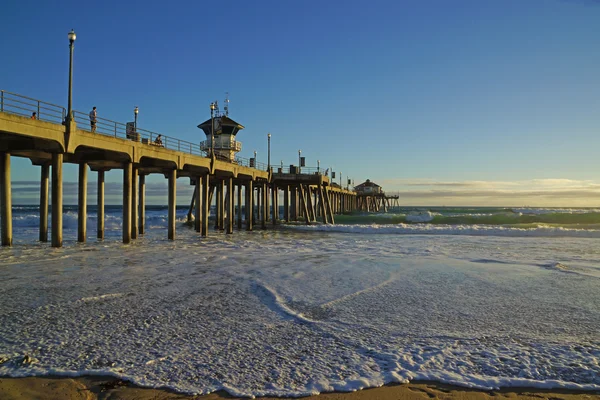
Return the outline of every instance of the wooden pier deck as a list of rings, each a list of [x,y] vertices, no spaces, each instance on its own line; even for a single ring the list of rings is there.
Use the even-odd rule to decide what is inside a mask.
[[[0,92],[0,197],[2,246],[11,246],[13,238],[10,160],[14,157],[28,157],[33,165],[40,166],[40,241],[48,241],[49,175],[51,169],[51,242],[53,247],[61,247],[63,240],[63,183],[62,172],[64,163],[74,163],[79,165],[78,196],[78,242],[86,242],[86,218],[88,169],[97,173],[98,239],[104,239],[104,175],[107,170],[123,169],[123,242],[128,243],[145,232],[145,177],[150,174],[163,174],[168,180],[168,239],[175,240],[176,178],[188,176],[195,185],[190,215],[195,215],[195,228],[203,237],[208,234],[210,206],[215,198],[215,227],[232,233],[234,225],[242,229],[242,210],[246,229],[252,231],[255,221],[259,221],[262,228],[266,228],[267,222],[279,223],[279,191],[283,191],[284,221],[303,219],[308,224],[320,217],[323,223],[334,223],[334,214],[351,211],[357,207],[355,192],[332,187],[328,178],[319,173],[301,174],[250,167],[248,160],[240,158],[233,162],[219,160],[209,156],[201,150],[200,145],[163,135],[163,146],[150,145],[158,134],[137,128],[133,135],[122,123],[99,119],[96,133],[81,128],[90,126],[86,114],[74,111],[72,120],[67,121],[64,107],[4,91]],[[33,111],[37,112],[38,120],[29,117]],[[245,199],[242,205],[242,191]]]

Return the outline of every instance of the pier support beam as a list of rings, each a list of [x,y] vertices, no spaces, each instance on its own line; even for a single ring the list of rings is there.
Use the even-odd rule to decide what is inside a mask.
[[[237,185],[237,203],[238,207],[237,214],[237,227],[240,231],[242,228],[242,185],[241,183]]]
[[[262,229],[266,229],[266,223],[268,211],[268,187],[266,183],[264,183],[263,182],[261,191],[262,195],[262,200],[261,204],[262,208],[261,217],[261,227]]]
[[[98,173],[97,180],[97,239],[104,239],[105,218],[104,217],[104,206],[105,184],[105,171],[101,169]]]
[[[138,167],[132,167],[131,192],[131,239],[137,239],[139,227],[138,229],[138,197],[137,199],[138,191],[137,183],[138,179]]]
[[[298,220],[298,216],[297,197],[297,191],[295,186],[290,186],[290,196],[291,220],[296,221]]]
[[[79,163],[78,186],[78,237],[77,241],[82,243],[86,241],[87,231],[87,175],[88,163]]]
[[[200,175],[195,177],[195,188],[194,192],[195,200],[195,218],[194,223],[195,231],[199,233],[201,232],[202,212],[202,179]]]
[[[40,192],[40,214],[39,237],[40,242],[48,242],[48,220],[49,192],[49,164],[42,164],[41,167]]]
[[[329,218],[331,223],[334,224],[334,219],[331,202],[330,197],[329,189],[326,186],[324,189],[325,204],[326,203],[328,214],[329,212]]]
[[[0,212],[2,221],[1,226],[1,242],[2,246],[12,246],[13,237],[12,232],[12,210],[11,187],[10,157],[10,153],[1,152],[0,155],[0,202],[1,212]]]
[[[209,210],[210,206],[209,195],[210,190],[209,181],[209,174],[207,173],[202,176],[202,213],[201,236],[206,237],[208,232],[209,218]]]
[[[176,169],[173,169],[168,172],[168,240],[175,240],[176,209]]]
[[[138,214],[139,218],[139,225],[138,223],[139,234],[142,235],[145,233],[145,178],[146,174],[140,174],[139,177],[139,210]]]
[[[273,226],[275,226],[279,217],[278,200],[278,190],[276,185],[272,183],[271,192],[272,214],[272,222]]]
[[[227,221],[226,234],[233,234],[234,209],[233,185],[233,178],[229,177],[227,180],[227,196],[226,200],[227,208]]]
[[[286,223],[289,223],[290,219],[289,195],[289,185],[285,185],[283,191],[284,189],[284,219]]]
[[[316,220],[315,212],[313,203],[312,198],[312,189],[308,184],[306,187],[306,196],[305,196],[307,204],[308,212],[307,217],[307,221],[311,222]]]
[[[63,181],[62,177],[63,165],[63,154],[59,153],[52,153],[52,186],[51,190],[52,204],[52,231],[51,233],[52,239],[51,243],[52,247],[62,247],[63,225]]]
[[[246,201],[247,204],[246,209],[246,228],[249,232],[253,230],[253,210],[254,206],[253,193],[254,191],[253,186],[253,182],[251,179],[247,184],[245,189]]]
[[[308,226],[310,223],[310,218],[308,213],[307,202],[305,195],[305,191],[303,186],[301,183],[298,188],[299,196],[300,200],[300,204],[304,215],[305,222]]]
[[[327,213],[325,204],[324,193],[324,187],[320,184],[318,190],[319,199],[319,203],[321,212],[322,220],[323,223],[326,224],[328,223]]]
[[[128,244],[131,240],[131,191],[132,187],[131,183],[132,175],[132,162],[125,162],[123,168],[123,196],[122,225],[122,229],[123,243]]]

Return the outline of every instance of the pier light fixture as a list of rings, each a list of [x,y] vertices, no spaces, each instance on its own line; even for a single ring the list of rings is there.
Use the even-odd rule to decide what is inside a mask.
[[[317,171],[319,174],[320,170],[320,160],[317,160]]]
[[[76,35],[73,28],[68,34],[70,53],[69,70],[68,93],[68,105],[67,114],[66,118],[67,122],[70,122],[72,118],[72,93],[73,61],[73,57],[74,43],[76,39]]]
[[[301,159],[301,154],[302,152],[299,148],[298,153],[299,158],[298,169],[298,173],[300,173]]]
[[[68,33],[68,38],[71,44],[76,40],[76,34],[73,29]]]
[[[136,106],[135,105],[134,112],[134,128],[137,134],[137,119],[139,111],[138,107]]]
[[[214,112],[216,108],[216,104],[213,102],[210,103],[211,117],[211,157],[214,157]]]
[[[271,157],[271,146],[270,148],[271,135],[269,132],[267,136],[268,138],[268,171],[270,171],[271,167],[270,163]]]

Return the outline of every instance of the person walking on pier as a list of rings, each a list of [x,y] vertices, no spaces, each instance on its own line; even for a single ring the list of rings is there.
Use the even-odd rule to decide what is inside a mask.
[[[96,127],[97,115],[96,106],[94,106],[92,110],[89,114],[91,128],[91,132],[95,132],[96,131]]]

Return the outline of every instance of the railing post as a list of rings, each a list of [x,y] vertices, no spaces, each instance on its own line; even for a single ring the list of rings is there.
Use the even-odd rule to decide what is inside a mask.
[[[41,120],[40,107],[40,102],[38,99],[37,104],[37,119],[40,120]]]
[[[0,93],[0,111],[3,112],[4,112],[4,90],[1,90]]]
[[[178,151],[181,151],[181,140],[178,139]]]
[[[117,136],[117,122],[115,122],[115,128],[114,126],[115,135],[115,139]]]

